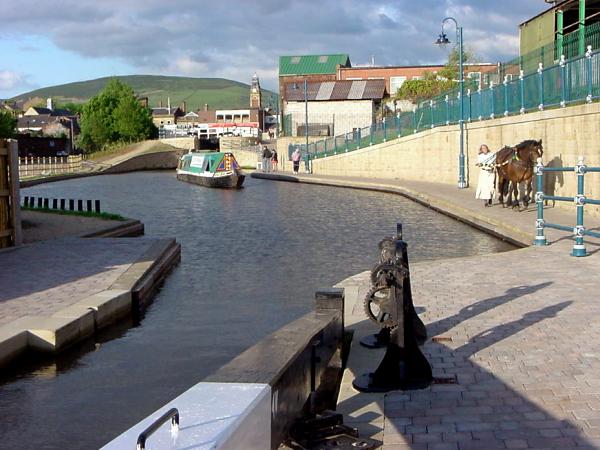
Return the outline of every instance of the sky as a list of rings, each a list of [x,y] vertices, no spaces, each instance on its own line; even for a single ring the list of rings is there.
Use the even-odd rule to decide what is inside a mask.
[[[465,45],[483,62],[506,61],[518,55],[518,24],[547,9],[548,5],[542,0],[225,0],[218,1],[193,0],[8,0],[2,2],[0,40],[0,98],[9,98],[36,88],[115,75],[144,74],[226,78],[248,83],[256,71],[264,88],[277,90],[278,56],[285,55],[349,53],[353,65],[370,64],[373,57],[376,65],[401,65],[443,63],[447,59],[448,49],[443,50],[432,44],[440,33],[441,21],[445,16],[453,16],[463,28]],[[454,25],[448,21],[445,34],[454,42]]]

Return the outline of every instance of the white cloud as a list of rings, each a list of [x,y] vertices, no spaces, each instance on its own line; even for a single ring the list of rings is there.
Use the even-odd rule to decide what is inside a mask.
[[[13,71],[7,70],[0,70],[0,91],[6,91],[14,89],[28,84],[25,76],[19,73]]]
[[[2,33],[18,32],[25,35],[43,35],[60,48],[88,58],[116,58],[146,72],[193,76],[230,77],[247,83],[253,72],[264,73],[269,88],[276,88],[276,73],[279,55],[315,53],[349,53],[353,62],[368,61],[373,54],[378,64],[387,65],[416,64],[444,62],[444,56],[432,43],[439,33],[441,19],[447,15],[454,15],[464,28],[465,41],[483,60],[494,61],[510,59],[518,54],[518,24],[543,10],[545,5],[541,1],[503,0],[500,10],[496,0],[369,0],[264,0],[252,4],[245,0],[229,0],[219,3],[206,0],[177,0],[177,8],[162,0],[104,0],[100,2],[82,2],[78,0],[61,0],[61,8],[49,7],[54,3],[40,0],[22,0],[4,4]],[[448,23],[447,34],[452,37],[454,27]]]

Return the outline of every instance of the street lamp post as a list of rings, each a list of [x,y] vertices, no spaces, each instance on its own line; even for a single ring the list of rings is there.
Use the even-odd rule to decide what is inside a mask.
[[[306,149],[306,172],[309,173],[311,172],[310,160],[309,145],[309,141],[308,118],[308,110],[307,87],[307,79],[304,79],[304,91],[305,113],[305,127]]]
[[[305,140],[306,158],[305,162],[306,166],[306,172],[309,173],[311,172],[310,164],[309,143],[308,119],[308,108],[307,85],[307,79],[304,79],[303,87],[304,91],[305,116]],[[293,90],[299,89],[297,83],[293,83]]]
[[[459,166],[458,187],[460,189],[466,188],[468,184],[465,174],[464,132],[464,83],[463,60],[463,29],[459,26],[457,21],[452,17],[447,17],[442,20],[442,31],[435,44],[442,46],[450,43],[444,31],[444,24],[448,21],[453,21],[455,25],[457,36],[459,59],[459,84],[460,106],[459,128],[460,132]]]

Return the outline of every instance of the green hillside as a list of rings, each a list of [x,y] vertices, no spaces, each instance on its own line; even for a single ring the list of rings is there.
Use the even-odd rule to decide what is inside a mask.
[[[217,78],[196,78],[146,75],[114,76],[128,85],[141,97],[148,97],[150,106],[158,106],[160,102],[165,106],[169,97],[172,106],[180,106],[185,100],[188,111],[204,108],[204,104],[208,104],[210,109],[221,108],[227,108],[236,109],[249,107],[249,97],[250,85],[230,80]],[[43,99],[50,97],[56,102],[63,103],[72,102],[77,103],[85,101],[99,92],[112,77],[105,77],[97,79],[54,86],[39,89],[16,96],[11,100],[25,100],[37,97]],[[263,104],[268,104],[270,99],[276,95],[269,91],[263,90]],[[271,102],[275,105],[275,99]]]

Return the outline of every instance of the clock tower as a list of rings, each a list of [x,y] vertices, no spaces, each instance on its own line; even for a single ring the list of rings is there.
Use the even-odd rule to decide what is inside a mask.
[[[250,97],[250,109],[255,109],[253,108],[260,109],[261,107],[261,90],[258,77],[256,73],[255,73],[252,78]]]

